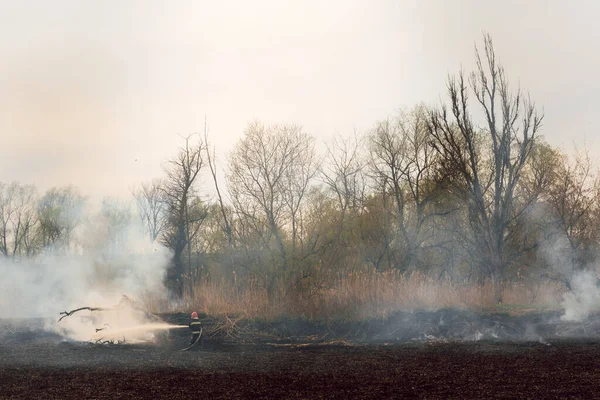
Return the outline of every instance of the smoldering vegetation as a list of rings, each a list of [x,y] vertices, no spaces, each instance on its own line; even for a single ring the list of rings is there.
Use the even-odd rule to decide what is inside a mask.
[[[439,106],[417,105],[373,124],[372,129],[320,143],[300,125],[288,123],[268,124],[253,120],[224,162],[218,161],[209,140],[210,130],[184,138],[178,151],[164,165],[164,176],[133,189],[130,201],[106,199],[96,207],[74,188],[55,188],[40,194],[33,185],[0,182],[0,271],[0,318],[58,317],[60,312],[84,306],[114,309],[126,294],[146,313],[97,313],[88,319],[74,316],[45,328],[75,340],[90,340],[90,333],[107,325],[117,332],[132,331],[137,326],[161,322],[147,315],[198,311],[221,319],[214,336],[240,337],[240,327],[264,333],[257,320],[274,324],[274,337],[284,336],[286,321],[313,326],[324,336],[342,326],[355,332],[331,334],[336,338],[381,338],[401,341],[428,338],[475,340],[479,338],[523,339],[597,334],[596,317],[600,301],[597,274],[600,216],[600,179],[595,162],[584,152],[570,152],[550,146],[542,137],[543,115],[527,93],[512,85],[495,54],[491,38],[487,34],[476,52],[476,69],[470,74],[460,73],[449,78],[446,101]],[[527,315],[503,316],[505,305],[528,311]]]
[[[496,310],[480,311],[461,310],[446,308],[432,311],[401,311],[395,312],[385,318],[373,318],[356,321],[315,322],[302,319],[283,318],[273,321],[259,321],[240,318],[204,318],[205,334],[203,343],[208,350],[215,345],[256,344],[276,346],[318,346],[322,345],[345,346],[373,344],[384,344],[397,345],[413,343],[458,342],[509,342],[514,341],[537,342],[548,346],[550,342],[600,338],[600,314],[589,315],[584,322],[564,321],[563,311],[545,312],[530,310],[513,310],[500,312]],[[186,314],[169,314],[161,316],[168,322],[175,325],[186,320]],[[171,339],[176,339],[176,333]]]
[[[5,331],[24,330],[26,338],[35,327],[41,337],[57,336],[77,340],[92,340],[97,329],[119,330],[157,321],[131,307],[122,307],[125,299],[129,302],[142,300],[147,293],[164,290],[163,279],[170,255],[164,247],[149,241],[139,220],[132,215],[128,205],[117,200],[106,199],[98,206],[89,203],[74,188],[52,189],[42,196],[37,195],[34,187],[14,184],[0,184],[3,216],[3,256],[0,260],[0,317],[11,321]],[[84,306],[105,309],[119,308],[113,312],[101,312],[82,318],[69,318],[57,323],[60,313]]]
[[[413,343],[443,343],[452,342],[477,343],[532,342],[550,346],[554,343],[596,339],[600,338],[600,314],[591,315],[583,322],[565,321],[561,312],[537,312],[531,311],[518,313],[480,312],[451,309],[441,309],[436,311],[396,312],[385,319],[368,319],[356,322],[317,323],[299,319],[282,318],[276,321],[261,321],[229,318],[225,319],[204,316],[203,321],[205,333],[199,349],[208,351],[219,348],[227,349],[232,346],[249,345],[269,347],[346,346],[377,345],[405,345]],[[187,314],[161,314],[154,323],[130,324],[124,327],[103,332],[88,331],[88,337],[77,341],[57,330],[48,330],[48,319],[0,319],[0,346],[50,346],[71,345],[109,347],[117,345],[132,348],[146,348],[139,345],[175,350],[182,349],[189,343],[189,332],[185,323],[189,320]]]

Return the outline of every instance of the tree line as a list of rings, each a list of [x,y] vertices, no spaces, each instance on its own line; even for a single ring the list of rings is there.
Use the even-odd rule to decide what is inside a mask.
[[[495,54],[491,38],[485,34],[481,51],[475,51],[476,69],[468,75],[462,71],[448,80],[446,103],[439,107],[419,105],[376,123],[368,132],[333,139],[319,155],[315,139],[299,125],[251,122],[227,158],[222,178],[207,134],[188,136],[175,156],[164,167],[164,176],[133,189],[134,208],[106,199],[101,212],[114,227],[134,217],[142,221],[148,237],[169,247],[173,256],[164,281],[171,297],[182,298],[188,288],[214,276],[232,280],[232,285],[257,284],[270,294],[283,289],[288,296],[310,296],[325,292],[338,275],[360,270],[419,272],[438,279],[474,283],[493,282],[496,300],[501,302],[503,285],[516,279],[534,284],[548,279],[562,282],[568,290],[576,272],[591,267],[596,259],[600,222],[600,181],[593,162],[584,151],[571,157],[546,143],[541,135],[543,116],[528,95],[510,84]],[[85,199],[73,188],[52,189],[40,197],[32,185],[0,184],[0,253],[6,257],[31,256],[50,248],[69,248]]]

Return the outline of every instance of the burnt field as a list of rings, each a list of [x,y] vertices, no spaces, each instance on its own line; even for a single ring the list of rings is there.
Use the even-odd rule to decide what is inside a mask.
[[[554,314],[530,314],[518,316],[503,314],[476,315],[471,313],[444,310],[427,313],[400,313],[384,321],[322,325],[293,321],[260,324],[241,321],[218,321],[205,318],[205,338],[201,346],[188,351],[180,351],[187,345],[187,331],[173,330],[156,344],[101,344],[71,341],[43,329],[44,323],[38,320],[0,320],[0,398],[92,398],[103,399],[128,398],[506,398],[600,398],[600,319],[594,315],[584,323],[564,323]],[[170,323],[183,323],[187,317],[183,315],[163,315],[163,319]]]

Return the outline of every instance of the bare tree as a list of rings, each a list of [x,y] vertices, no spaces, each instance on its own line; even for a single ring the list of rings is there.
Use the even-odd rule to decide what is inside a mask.
[[[234,205],[245,230],[250,230],[260,237],[265,247],[271,251],[270,241],[274,238],[282,272],[286,270],[289,260],[285,242],[285,228],[289,223],[293,240],[297,232],[297,222],[298,210],[303,200],[309,184],[316,171],[313,138],[308,135],[297,125],[277,125],[266,127],[257,121],[249,125],[244,136],[237,144],[230,156],[229,163],[228,183]]]
[[[136,201],[137,209],[139,214],[152,242],[156,241],[166,228],[167,218],[167,205],[164,198],[164,193],[162,189],[163,181],[156,179],[153,181],[141,184],[140,188],[131,191]]]
[[[516,209],[513,199],[515,190],[527,160],[530,156],[543,118],[537,111],[532,101],[518,90],[511,92],[503,67],[498,64],[490,35],[484,35],[484,59],[476,48],[477,70],[470,75],[470,87],[485,117],[485,127],[478,130],[472,118],[469,103],[469,90],[462,71],[457,78],[449,79],[450,114],[445,106],[431,115],[429,128],[433,139],[433,145],[442,157],[446,168],[461,179],[454,181],[456,190],[461,192],[469,212],[469,220],[479,266],[484,273],[492,279],[495,285],[495,297],[499,303],[502,299],[502,282],[507,264],[505,244],[507,231],[524,209]],[[488,143],[487,154],[482,146]]]
[[[365,175],[366,163],[361,153],[361,149],[364,141],[355,134],[351,138],[337,137],[333,139],[332,143],[326,145],[327,153],[321,169],[321,179],[337,200],[341,212],[342,218],[339,224],[343,224],[344,215],[348,209],[357,209],[364,200],[367,183],[367,179]]]
[[[546,227],[546,231],[552,236],[549,241],[547,252],[550,259],[551,269],[548,276],[564,283],[567,289],[571,290],[571,281],[577,271],[581,271],[594,262],[600,239],[600,204],[598,200],[600,192],[600,177],[593,167],[593,163],[586,152],[576,154],[571,161],[565,154],[554,178],[545,190],[547,195],[545,203],[548,207],[551,217],[550,226]]]
[[[37,203],[37,192],[34,186],[30,185],[21,185],[15,182],[11,184],[5,184],[0,182],[0,253],[6,257],[11,257],[15,258],[24,255],[32,255],[35,250],[35,228],[38,222],[36,209]]]
[[[220,210],[223,220],[225,233],[227,237],[229,248],[233,247],[233,231],[231,225],[230,219],[227,212],[219,186],[217,175],[216,157],[214,148],[210,150],[208,138],[208,128],[205,117],[204,137],[207,161],[210,169],[218,199]]]
[[[78,191],[75,187],[70,186],[62,188],[51,188],[43,195],[38,204],[39,234],[42,247],[54,251],[67,251],[71,247],[74,232],[83,219],[85,199]]]
[[[522,211],[509,226],[505,239],[506,255],[505,261],[510,268],[507,272],[507,278],[527,279],[531,283],[538,287],[545,282],[541,277],[547,276],[547,266],[539,250],[549,246],[555,232],[553,226],[555,218],[548,205],[549,199],[549,189],[555,184],[561,166],[563,162],[563,156],[539,137],[536,142],[528,159],[522,171],[520,180],[515,189],[513,197],[514,208]]]
[[[318,264],[326,260],[326,265],[333,267],[342,266],[347,258],[356,257],[361,248],[351,241],[348,232],[353,221],[358,220],[364,209],[367,193],[366,157],[362,150],[365,138],[359,137],[355,131],[351,137],[336,136],[326,146],[326,154],[321,164],[319,178],[324,184],[324,190],[313,189],[306,214],[307,237],[305,247],[305,257],[318,255]]]
[[[205,143],[200,138],[195,145],[190,143],[191,135],[185,138],[185,146],[180,149],[176,157],[170,160],[165,168],[166,178],[162,187],[167,209],[169,227],[163,236],[163,242],[173,250],[173,256],[172,265],[167,269],[166,281],[170,297],[180,299],[183,295],[183,277],[186,272],[183,257],[187,245],[188,249],[188,266],[191,258],[191,250],[188,245],[190,241],[198,230],[197,226],[206,218],[206,208],[202,206],[196,195],[195,184],[199,174],[204,166]]]
[[[299,139],[296,147],[285,171],[282,183],[283,199],[288,210],[291,224],[291,237],[292,247],[291,252],[293,257],[297,257],[297,246],[300,234],[302,222],[301,209],[310,185],[318,170],[319,162],[316,155],[314,144],[314,138],[307,135],[301,135],[296,139]]]
[[[418,264],[420,249],[432,232],[426,232],[426,222],[432,218],[448,212],[435,209],[432,204],[441,194],[441,187],[445,184],[444,177],[439,177],[437,165],[439,156],[431,145],[427,124],[429,112],[424,106],[418,106],[409,112],[402,112],[398,117],[381,122],[370,136],[371,168],[377,181],[381,183],[384,200],[388,192],[392,194],[394,207],[393,217],[400,235],[404,243],[405,254],[400,269],[405,270]]]

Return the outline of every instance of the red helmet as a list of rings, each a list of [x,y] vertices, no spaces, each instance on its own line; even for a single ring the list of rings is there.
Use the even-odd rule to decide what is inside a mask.
[[[193,311],[195,312],[192,312],[191,317],[194,318],[198,318],[198,316],[197,312]]]

